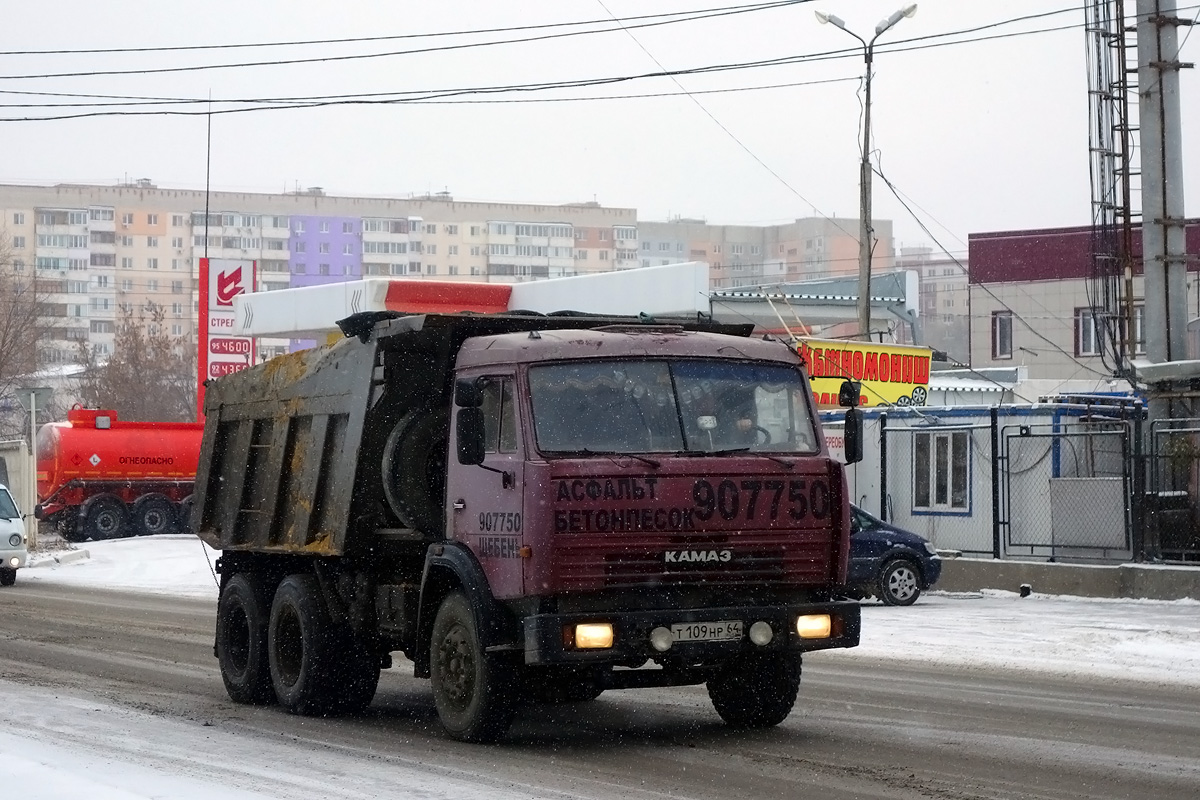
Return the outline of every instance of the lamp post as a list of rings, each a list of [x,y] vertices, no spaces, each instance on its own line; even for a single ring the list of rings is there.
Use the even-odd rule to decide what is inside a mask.
[[[814,13],[821,24],[830,23],[854,37],[862,45],[866,71],[864,81],[863,138],[860,169],[860,236],[858,310],[860,338],[870,340],[870,282],[873,226],[871,218],[872,172],[870,161],[870,133],[871,87],[873,52],[876,39],[903,19],[912,17],[917,9],[917,4],[908,4],[877,24],[874,36],[868,41],[848,29],[843,20],[836,16],[819,11]]]

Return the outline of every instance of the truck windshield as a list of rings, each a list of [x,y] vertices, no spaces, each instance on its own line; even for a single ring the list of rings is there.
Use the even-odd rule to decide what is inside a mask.
[[[802,372],[791,366],[772,364],[697,360],[679,361],[594,361],[541,365],[529,368],[529,380],[537,447],[542,452],[604,452],[608,453],[757,451],[770,452],[815,452],[817,440]]]

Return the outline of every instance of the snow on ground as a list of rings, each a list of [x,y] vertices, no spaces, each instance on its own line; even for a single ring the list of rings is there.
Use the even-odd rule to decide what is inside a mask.
[[[0,733],[0,767],[4,775],[4,796],[32,800],[60,800],[85,796],[92,800],[253,800],[269,798],[362,798],[388,796],[476,799],[537,795],[536,788],[496,784],[488,775],[443,771],[416,762],[398,765],[394,760],[347,776],[336,753],[325,753],[317,743],[278,743],[241,737],[223,742],[198,723],[163,719],[68,692],[48,696],[44,690],[0,681],[0,700],[8,723]],[[955,666],[999,667],[1079,677],[1088,676],[1200,687],[1200,601],[1109,600],[1034,594],[1023,599],[1013,592],[989,591],[968,594],[928,593],[911,608],[893,608],[870,602],[863,605],[862,643],[857,649],[813,654],[811,659],[883,658]],[[217,589],[212,567],[217,554],[191,535],[90,542],[77,554],[40,554],[18,575],[17,592],[22,582],[60,583],[207,598],[216,604]],[[207,767],[223,748],[236,748],[241,757],[220,760],[248,765],[246,771],[229,774],[217,785]]]
[[[858,649],[817,654],[821,659],[875,657],[956,666],[974,665],[1033,670],[1064,675],[1079,675],[1200,686],[1200,600],[1163,601],[1085,598],[1034,594],[1024,599],[1014,592],[986,590],[977,594],[928,592],[913,607],[895,608],[868,601],[863,605],[862,640]],[[21,571],[18,581],[39,581],[87,585],[206,598],[216,602],[217,590],[213,565],[218,554],[194,537],[182,535],[115,540],[81,545],[90,557],[59,565],[48,555],[34,556],[35,567]]]

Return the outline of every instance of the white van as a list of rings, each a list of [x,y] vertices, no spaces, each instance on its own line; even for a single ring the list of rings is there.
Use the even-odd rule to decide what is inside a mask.
[[[0,586],[10,586],[15,583],[17,570],[25,565],[27,560],[27,537],[22,519],[12,495],[4,485],[0,483]]]

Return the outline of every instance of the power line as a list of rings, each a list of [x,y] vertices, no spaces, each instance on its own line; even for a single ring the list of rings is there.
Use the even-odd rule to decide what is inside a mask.
[[[619,27],[599,30],[571,31],[488,41],[446,45],[378,53],[366,53],[246,62],[114,70],[101,70],[23,75],[0,75],[0,80],[16,80],[78,77],[164,74],[201,71],[216,69],[240,69],[244,68],[337,62],[456,51],[469,49],[517,44],[615,32]],[[782,0],[778,2],[722,11],[696,13],[684,18],[635,23],[625,27],[636,28],[650,28],[692,21],[714,19],[762,10],[768,10],[813,0]]]
[[[769,2],[625,17],[619,20],[615,18],[479,29],[379,36],[269,42],[232,43],[209,45],[158,46],[131,48],[60,49],[16,51],[0,51],[0,56],[29,55],[58,55],[152,53],[170,52],[322,45],[391,41],[445,37],[489,34],[606,24],[612,21],[625,22],[686,16],[696,14],[715,12],[739,13],[810,2],[814,0],[777,0]]]

